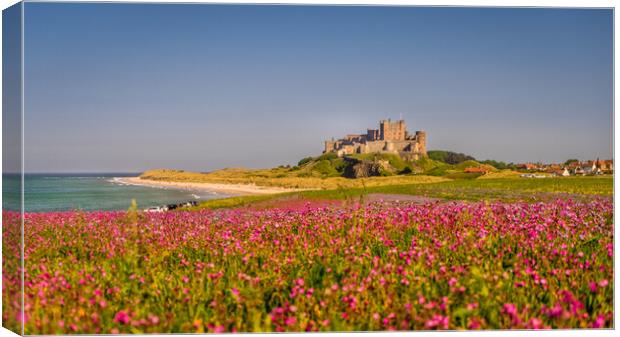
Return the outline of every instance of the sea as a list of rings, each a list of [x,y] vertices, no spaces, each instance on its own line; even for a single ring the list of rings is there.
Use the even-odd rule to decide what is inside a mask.
[[[132,199],[135,199],[140,209],[171,204],[176,204],[189,201],[201,201],[226,197],[230,195],[202,190],[196,190],[167,187],[155,187],[135,185],[123,183],[119,178],[137,176],[137,173],[116,173],[94,174],[90,173],[80,174],[25,174],[24,178],[25,212],[44,212],[78,210],[90,211],[95,210],[126,210],[130,207]],[[2,184],[3,210],[20,210],[20,184],[21,178],[19,174],[3,174]]]

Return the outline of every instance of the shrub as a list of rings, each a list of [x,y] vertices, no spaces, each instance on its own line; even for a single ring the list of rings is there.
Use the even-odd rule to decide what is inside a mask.
[[[312,161],[313,159],[313,157],[306,157],[302,159],[298,162],[298,166],[303,166],[308,163]]]
[[[428,157],[435,160],[449,164],[457,164],[469,160],[475,160],[475,158],[471,156],[465,154],[448,151],[432,150],[427,152]]]

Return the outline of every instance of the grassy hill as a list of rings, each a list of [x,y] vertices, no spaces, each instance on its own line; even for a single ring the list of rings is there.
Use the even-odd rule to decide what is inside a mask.
[[[311,167],[303,168],[288,168],[284,167],[269,169],[226,169],[205,173],[191,172],[178,170],[160,169],[146,171],[140,177],[144,179],[159,181],[184,182],[206,183],[251,184],[261,186],[312,189],[365,188],[363,187],[390,185],[430,183],[447,180],[446,178],[421,175],[406,175],[380,176],[356,179],[352,179],[339,176],[321,176],[326,164],[319,164],[318,169],[313,163]]]
[[[194,182],[238,184],[251,184],[265,186],[313,189],[360,188],[375,186],[437,182],[449,179],[474,179],[480,177],[484,173],[469,173],[464,170],[471,167],[483,167],[492,172],[499,171],[491,166],[482,164],[472,160],[463,161],[456,164],[450,164],[426,157],[415,161],[406,161],[397,155],[380,153],[364,154],[356,154],[340,158],[331,152],[320,156],[303,158],[296,166],[280,166],[275,168],[263,169],[228,168],[211,172],[202,173],[177,170],[162,169],[145,171],[140,178],[159,181]]]
[[[394,154],[377,153],[349,155],[343,158],[338,158],[335,154],[331,153],[314,158],[310,157],[302,159],[298,165],[298,169],[302,172],[301,176],[316,176],[327,177],[346,176],[347,168],[360,162],[382,162],[388,164],[384,169],[380,171],[379,175],[384,176],[399,175],[418,174],[445,177],[453,179],[468,179],[475,178],[482,175],[481,173],[474,173],[470,174],[464,172],[466,168],[477,167],[484,168],[490,172],[494,172],[498,171],[495,167],[477,162],[477,161],[469,159],[455,164],[451,164],[429,157],[425,157],[415,161],[406,161],[399,156]]]

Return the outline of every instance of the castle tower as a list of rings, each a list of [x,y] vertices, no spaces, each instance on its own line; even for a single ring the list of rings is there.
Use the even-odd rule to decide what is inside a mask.
[[[427,154],[426,145],[426,132],[424,131],[416,131],[416,137],[418,144],[419,153],[424,156],[428,155]]]
[[[336,151],[336,142],[333,137],[331,140],[328,140],[324,142],[325,146],[323,153],[333,152]]]
[[[389,119],[380,121],[379,136],[381,140],[392,141],[400,141],[405,140],[406,128],[405,121],[401,120],[393,122]]]

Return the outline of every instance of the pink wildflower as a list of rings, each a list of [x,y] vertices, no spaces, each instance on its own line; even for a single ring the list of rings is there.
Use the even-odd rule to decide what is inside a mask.
[[[117,313],[116,314],[114,318],[114,322],[122,324],[128,324],[130,321],[130,317],[128,312],[123,310],[122,310]]]

